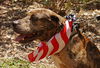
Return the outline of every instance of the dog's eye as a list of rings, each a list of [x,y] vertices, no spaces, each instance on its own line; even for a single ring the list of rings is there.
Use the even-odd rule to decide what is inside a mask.
[[[51,20],[57,23],[59,22],[59,18],[56,16],[52,15],[51,17],[50,15]]]
[[[30,20],[31,21],[33,22],[38,20],[38,19],[35,15],[31,15]]]

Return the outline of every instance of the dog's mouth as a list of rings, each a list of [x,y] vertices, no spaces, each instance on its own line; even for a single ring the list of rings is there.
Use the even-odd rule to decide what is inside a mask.
[[[20,34],[16,37],[15,41],[18,41],[20,43],[26,43],[31,42],[35,39],[36,35],[34,34]]]
[[[33,41],[37,39],[38,39],[38,36],[39,38],[42,34],[41,31],[36,32],[31,34],[20,34],[16,37],[15,41],[16,41],[20,43],[28,43]]]

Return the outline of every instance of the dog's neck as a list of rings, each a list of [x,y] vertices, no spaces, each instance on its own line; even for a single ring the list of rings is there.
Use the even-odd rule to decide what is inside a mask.
[[[48,33],[48,37],[46,37],[45,42],[49,41],[51,38],[52,37],[56,34],[60,32],[61,30],[61,28],[62,30],[64,25],[63,25],[59,27],[54,30],[54,32]]]

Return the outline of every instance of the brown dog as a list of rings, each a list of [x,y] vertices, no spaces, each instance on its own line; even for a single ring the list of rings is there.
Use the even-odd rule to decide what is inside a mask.
[[[39,39],[41,41],[47,41],[54,35],[60,31],[63,27],[63,25],[65,21],[65,19],[52,11],[47,9],[41,8],[37,8],[39,9],[35,9],[29,12],[27,17],[24,18],[16,21],[13,23],[14,29],[14,31],[18,33],[19,34],[20,34],[16,40],[22,43],[25,43],[30,42],[34,40]],[[59,53],[52,56],[53,60],[54,59],[57,66],[57,68],[100,68],[99,66],[100,60],[99,62],[100,58],[100,55],[98,50],[92,42],[88,39],[79,31],[75,33],[74,33],[70,39],[69,44],[67,44],[65,48],[60,52]],[[94,54],[95,52],[95,56]]]
[[[24,42],[26,42],[24,43],[28,42],[38,39],[42,41],[47,41],[56,33],[60,31],[60,28],[62,24],[62,21],[63,23],[65,19],[62,17],[51,11],[47,9],[40,8],[38,9],[34,9],[34,10],[29,12],[27,17],[24,18],[20,20],[18,20],[13,23],[14,29],[14,31],[20,34],[19,38],[21,38],[17,41]],[[23,36],[25,37],[22,37]]]

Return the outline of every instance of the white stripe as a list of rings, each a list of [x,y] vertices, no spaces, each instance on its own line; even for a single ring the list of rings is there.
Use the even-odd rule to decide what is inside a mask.
[[[36,49],[34,52],[34,56],[33,54],[34,58],[38,53],[39,49]],[[42,43],[40,43],[39,42],[38,47],[41,47],[42,45]]]
[[[33,57],[35,57],[38,53],[38,49],[36,49],[33,53]]]
[[[41,41],[38,45],[38,47],[41,47],[42,45]]]
[[[43,50],[41,50],[38,54],[35,60],[36,61],[38,61],[43,54]]]
[[[47,42],[51,42],[51,41],[54,37],[53,35],[53,37]]]
[[[55,35],[55,37],[59,45],[59,48],[56,53],[60,51],[64,48],[65,44],[65,43],[62,38],[60,33],[59,33]]]
[[[66,23],[66,30],[68,38],[68,40],[71,34],[71,30],[69,24],[69,22],[68,21],[64,22]]]
[[[48,43],[47,41],[48,48],[48,52],[46,56],[47,56],[51,53],[54,48],[51,42],[51,39]]]

